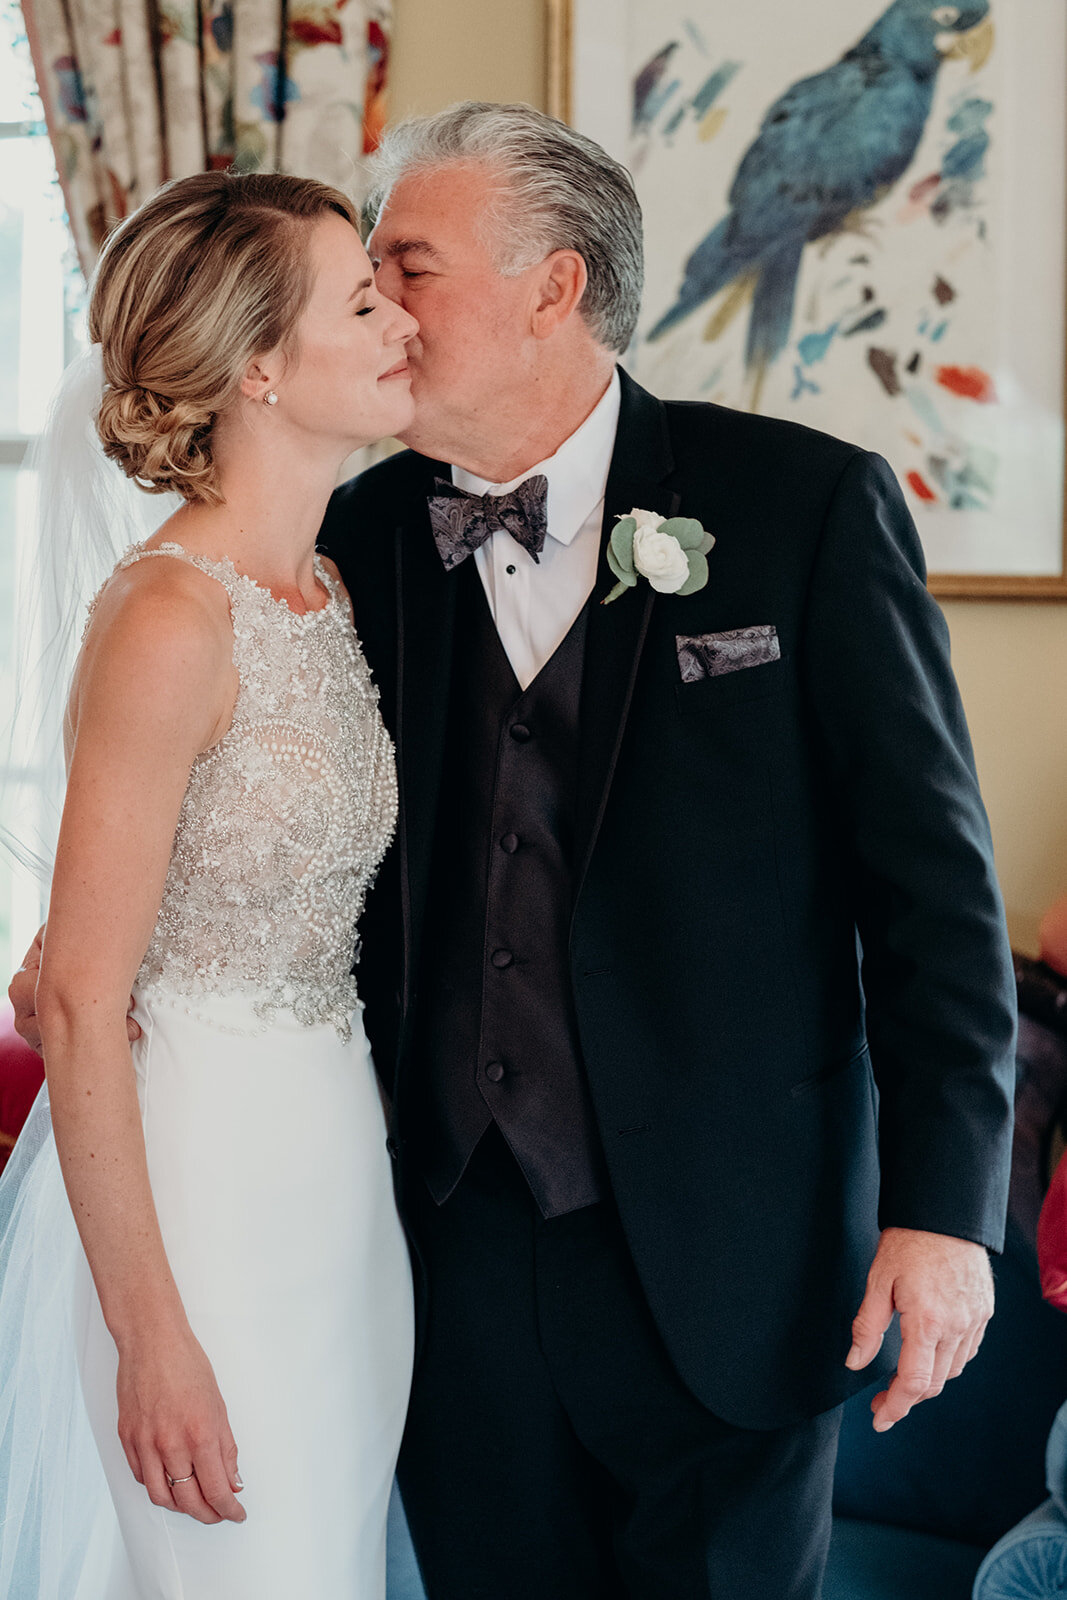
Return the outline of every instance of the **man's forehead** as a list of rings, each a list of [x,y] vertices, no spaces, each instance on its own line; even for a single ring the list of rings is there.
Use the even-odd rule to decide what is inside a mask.
[[[380,253],[396,254],[401,243],[406,249],[445,254],[452,246],[467,248],[483,203],[492,186],[489,175],[483,168],[463,163],[456,163],[414,172],[400,178],[386,198],[371,236]]]
[[[380,258],[394,258],[400,255],[417,254],[429,260],[440,259],[454,230],[451,220],[431,203],[420,205],[418,192],[405,194],[394,191],[385,201],[368,241],[369,249]]]

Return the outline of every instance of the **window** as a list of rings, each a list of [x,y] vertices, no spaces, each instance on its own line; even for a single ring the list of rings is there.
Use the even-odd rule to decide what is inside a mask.
[[[32,752],[12,750],[9,736],[19,624],[15,601],[19,569],[28,561],[33,530],[33,482],[23,463],[29,446],[44,420],[48,402],[65,363],[80,344],[84,294],[63,214],[63,204],[19,8],[12,0],[0,0],[0,763],[5,794],[13,778],[32,782]],[[6,852],[0,847],[0,993],[40,920],[40,888],[27,874],[14,868]]]

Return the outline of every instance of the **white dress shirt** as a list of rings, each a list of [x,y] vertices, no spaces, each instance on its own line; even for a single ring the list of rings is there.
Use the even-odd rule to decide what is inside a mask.
[[[508,483],[491,483],[453,465],[452,483],[467,493],[507,494],[528,478],[542,473],[547,479],[547,537],[538,562],[504,530],[498,528],[473,555],[499,635],[522,690],[526,689],[569,632],[594,586],[599,560],[605,493],[619,417],[621,388],[617,371],[599,402],[579,428],[547,459]]]

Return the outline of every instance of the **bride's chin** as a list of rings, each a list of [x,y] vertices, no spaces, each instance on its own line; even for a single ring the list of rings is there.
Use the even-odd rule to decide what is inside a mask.
[[[380,406],[377,416],[373,420],[373,434],[367,431],[357,440],[353,439],[349,445],[349,454],[388,439],[395,439],[410,429],[415,415],[415,405],[409,393],[402,396],[398,395],[393,404]]]
[[[415,416],[416,407],[409,388],[405,387],[405,392],[397,397],[397,403],[391,409],[392,417],[388,429],[388,434],[395,437],[410,428]]]

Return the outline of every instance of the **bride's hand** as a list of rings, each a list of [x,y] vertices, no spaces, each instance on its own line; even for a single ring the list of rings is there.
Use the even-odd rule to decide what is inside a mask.
[[[145,1341],[120,1351],[118,1375],[119,1435],[134,1477],[145,1486],[153,1504],[187,1514],[209,1526],[224,1520],[243,1522],[247,1515],[234,1493],[243,1486],[237,1469],[237,1448],[210,1362],[191,1332],[183,1335]],[[189,1480],[170,1485],[167,1476]]]

